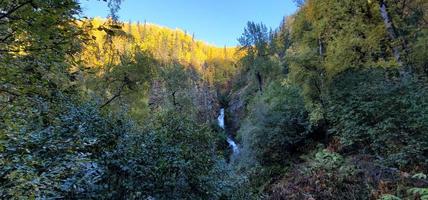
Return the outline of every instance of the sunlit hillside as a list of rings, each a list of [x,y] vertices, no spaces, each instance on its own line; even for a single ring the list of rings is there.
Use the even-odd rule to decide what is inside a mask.
[[[173,29],[149,23],[121,23],[116,26],[111,27],[108,20],[100,18],[94,18],[86,25],[91,27],[90,34],[94,41],[86,46],[86,50],[83,54],[87,65],[98,67],[102,67],[113,59],[114,62],[118,62],[121,56],[138,50],[149,53],[156,59],[162,63],[166,64],[176,62],[182,65],[196,69],[199,73],[215,73],[216,68],[220,70],[227,68],[227,71],[231,72],[234,65],[244,54],[238,51],[237,47],[217,47],[195,39],[193,35],[179,29]],[[107,31],[116,31],[113,37],[107,34]],[[107,42],[110,38],[113,42],[111,43]]]

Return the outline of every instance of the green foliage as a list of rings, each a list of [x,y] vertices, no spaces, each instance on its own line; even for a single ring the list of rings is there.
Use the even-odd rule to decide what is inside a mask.
[[[293,52],[289,52],[288,57],[290,64],[290,80],[292,80],[292,83],[302,88],[302,95],[309,113],[311,124],[315,125],[319,123],[324,117],[323,103],[324,103],[323,99],[325,95],[324,92],[325,82],[323,74],[326,74],[319,64],[319,59],[316,55],[316,51],[312,50],[308,48],[303,48],[305,49],[300,50],[298,54],[294,54]]]
[[[329,152],[328,150],[324,150],[320,151],[315,154],[315,158],[313,159],[311,167],[315,169],[320,169],[331,170],[336,169],[343,165],[344,161],[343,157],[336,153]]]
[[[428,75],[428,62],[425,56],[428,55],[428,30],[424,29],[416,33],[418,37],[417,38],[413,43],[414,47],[413,45],[411,51],[409,54],[409,59],[408,59],[412,66],[414,66],[414,70],[420,74],[423,74]]]
[[[407,195],[411,196],[410,197],[415,199],[418,198],[422,200],[424,200],[428,199],[428,187],[423,188],[417,187],[413,187],[407,190]],[[414,179],[424,180],[427,180],[427,175],[426,175],[423,173],[418,173],[414,175],[411,177]]]
[[[236,52],[236,48],[220,48],[207,45],[184,32],[147,24],[119,23],[117,13],[121,0],[106,0],[111,12],[109,20],[82,20],[78,1],[7,0],[0,3],[0,199],[7,199],[290,199],[366,199],[370,197],[385,199],[427,199],[426,175],[422,173],[410,177],[406,171],[426,173],[428,144],[427,28],[426,0],[384,0],[316,0],[296,1],[300,7],[295,15],[282,22],[280,29],[268,32],[266,25],[249,22],[239,40],[242,51]],[[216,93],[220,93],[221,104],[226,105],[229,100],[237,102],[243,121],[238,132],[241,153],[226,163],[226,133],[213,125],[217,107]],[[329,147],[323,150],[315,147],[318,141]],[[392,176],[386,181],[384,172]],[[226,94],[231,87],[233,95]]]
[[[369,191],[379,186],[377,182],[370,186],[364,183],[372,178],[355,169],[355,163],[349,163],[346,158],[355,154],[371,154],[382,167],[398,167],[402,170],[417,171],[427,169],[427,131],[428,123],[426,81],[426,26],[427,18],[425,1],[363,1],[307,0],[297,2],[300,10],[281,25],[280,29],[266,37],[266,30],[259,24],[249,23],[240,41],[241,45],[248,53],[240,62],[243,66],[235,80],[233,89],[234,107],[237,100],[242,101],[245,109],[243,122],[238,133],[242,147],[240,165],[260,171],[249,175],[250,187],[256,192],[258,187],[266,188],[269,181],[281,176],[285,177],[273,193],[271,199],[367,199],[371,195]],[[296,151],[292,144],[297,144],[307,151],[313,149],[314,141],[324,143],[329,146],[330,151],[322,151],[315,154],[313,159],[305,159],[303,164],[290,164],[292,169],[298,167],[304,168],[306,173],[288,171],[284,175],[282,170],[289,162],[298,160],[291,153]],[[394,179],[391,184],[393,188],[380,188],[375,199],[388,191],[401,197],[407,197],[403,190],[413,187],[409,182],[405,184]],[[301,119],[305,131],[289,131],[290,123],[294,119]],[[272,86],[279,80],[283,78],[281,72],[287,73],[286,82],[280,89]],[[290,91],[290,88],[300,88],[294,93],[280,92],[276,90]],[[279,167],[276,173],[262,173]],[[281,99],[279,104],[271,103],[274,98]],[[296,117],[298,111],[305,113],[303,117]],[[290,105],[296,109],[287,110],[282,108]],[[332,151],[348,153],[342,156]],[[286,99],[300,99],[294,102]]]
[[[251,151],[257,160],[263,165],[282,164],[286,163],[286,159],[296,146],[305,140],[308,132],[307,115],[303,103],[299,94],[299,89],[293,86],[283,86],[278,80],[270,84],[264,95],[254,99],[253,104],[248,108],[250,112],[239,133],[243,147],[243,151]]]
[[[238,40],[239,41],[241,46],[242,46],[241,49],[246,51],[250,57],[254,58],[255,57],[266,56],[268,46],[269,42],[269,37],[267,27],[263,24],[262,23],[258,24],[253,22],[248,22],[243,34],[242,35]]]
[[[108,198],[141,198],[153,197],[157,199],[203,199],[210,198],[217,199],[228,192],[233,180],[231,172],[223,161],[215,157],[213,135],[208,127],[199,124],[188,116],[171,111],[161,111],[143,127],[142,132],[138,132],[119,138],[117,148],[107,154],[104,162],[108,168],[104,178],[108,185],[107,193],[112,195]]]
[[[408,190],[408,194],[409,194],[414,198],[418,197],[419,198],[422,200],[424,200],[428,199],[428,188],[412,188]]]
[[[332,124],[331,131],[342,137],[342,141],[346,146],[353,145],[361,152],[368,152],[385,158],[388,163],[404,167],[404,166],[421,164],[426,165],[427,157],[422,153],[427,151],[428,142],[427,128],[428,106],[428,93],[422,89],[427,87],[424,80],[416,80],[406,85],[402,85],[392,80],[385,78],[388,74],[381,70],[369,70],[371,71],[353,72],[347,72],[337,78],[332,85],[331,96],[329,100],[329,119]]]
[[[367,68],[399,68],[400,74],[408,69],[412,63],[418,62],[417,66],[412,67],[423,73],[425,64],[417,52],[424,53],[423,47],[425,43],[418,43],[417,40],[425,41],[424,31],[414,32],[416,27],[420,28],[421,24],[417,25],[414,23],[421,23],[423,16],[417,5],[422,6],[420,2],[407,3],[403,1],[386,3],[390,6],[387,13],[394,18],[392,26],[397,29],[396,34],[398,38],[392,40],[388,34],[389,30],[381,16],[378,1],[362,1],[307,0],[293,18],[291,33],[292,44],[287,55],[290,67],[290,73],[294,82],[302,87],[307,107],[310,113],[312,123],[317,124],[326,120],[326,101],[329,81],[342,72],[352,69],[357,70]],[[403,59],[397,60],[396,51],[406,56],[414,57],[411,59],[407,59],[403,64]],[[407,44],[401,45],[402,41],[414,44],[415,49]],[[416,48],[420,50],[414,52]]]
[[[138,52],[122,55],[120,63],[112,66],[107,66],[101,71],[97,69],[85,70],[83,74],[83,84],[80,84],[85,95],[90,96],[98,96],[103,103],[101,107],[109,106],[113,110],[120,111],[125,104],[130,111],[130,115],[137,119],[142,119],[148,115],[148,99],[147,97],[153,80],[157,79],[158,73],[159,73],[156,67],[157,62],[149,53],[137,51]],[[94,76],[93,73],[98,73],[99,75]]]
[[[162,69],[161,74],[162,78],[165,82],[165,86],[166,90],[171,94],[168,94],[171,104],[176,105],[182,104],[186,104],[185,102],[181,102],[187,100],[185,99],[178,99],[178,97],[185,97],[185,93],[187,88],[189,88],[191,83],[190,84],[191,79],[190,79],[189,75],[183,67],[184,66],[178,65],[174,65],[168,66]]]
[[[382,195],[380,199],[383,200],[400,200],[402,199],[398,197],[390,194],[386,194]]]
[[[303,199],[307,198],[322,199],[367,199],[369,196],[370,188],[365,182],[364,177],[361,176],[362,174],[353,164],[347,161],[340,155],[324,149],[315,151],[306,157],[306,163],[294,166],[285,176],[283,179],[274,185],[269,193],[269,197],[272,199],[280,198],[293,199]]]
[[[211,59],[206,61],[205,64],[206,67],[204,75],[204,79],[206,79],[209,83],[213,83],[216,87],[221,86],[225,84],[235,75],[237,71],[237,67],[235,63],[231,60],[225,59],[215,58],[217,59]]]
[[[242,181],[225,161],[217,156],[214,133],[195,113],[202,112],[195,94],[206,84],[199,74],[178,64],[161,66],[151,51],[141,51],[113,19],[96,28],[103,33],[101,38],[92,37],[93,25],[87,21],[78,21],[79,7],[78,1],[1,1],[0,31],[5,38],[1,38],[0,75],[0,199],[113,199],[122,198],[139,199],[143,198],[176,199],[221,199],[232,195],[232,189]],[[169,97],[172,92],[176,93],[177,101],[166,101],[158,106],[149,107],[149,93],[154,90],[153,82],[161,82],[160,91],[165,90]],[[119,1],[111,0],[108,4],[114,14],[117,10]],[[106,41],[102,50],[92,45],[98,40]],[[231,49],[219,49],[227,56]],[[113,43],[117,40],[127,40],[128,43]],[[137,125],[136,119],[145,126]]]
[[[270,38],[265,25],[263,24],[257,24],[253,22],[248,22],[247,26],[239,40],[241,46],[241,50],[247,54],[238,62],[242,65],[242,72],[241,76],[244,76],[246,80],[242,80],[244,84],[257,86],[258,90],[262,92],[264,87],[267,86],[270,81],[274,80],[283,75],[284,69],[283,63],[281,61],[276,55],[270,55],[269,49],[276,49],[281,50],[278,46],[278,41],[274,41]],[[282,35],[278,33],[278,36],[282,36]],[[250,96],[251,94],[254,92],[250,92]]]
[[[87,38],[83,28],[77,26],[77,16],[80,12],[78,2],[71,1],[1,1],[0,6],[2,13],[0,19],[0,30],[2,37],[0,44],[0,98],[1,102],[0,123],[1,153],[0,198],[10,199],[25,198],[54,198],[63,197],[70,193],[76,193],[88,190],[98,177],[96,163],[96,159],[91,159],[93,154],[98,154],[97,145],[101,144],[106,146],[101,139],[107,139],[98,136],[103,128],[109,128],[108,124],[101,124],[98,112],[86,106],[79,106],[70,99],[76,93],[67,70],[74,65],[70,58],[80,51],[81,45]],[[109,132],[104,133],[110,137]],[[86,124],[86,120],[91,124]],[[82,180],[84,176],[88,177]]]
[[[20,125],[19,129],[10,129],[14,126],[7,126],[2,155],[2,163],[1,172],[2,176],[0,197],[7,198],[31,197],[38,198],[60,198],[78,196],[92,196],[93,189],[99,180],[103,170],[97,161],[103,151],[112,148],[115,144],[114,138],[127,130],[126,124],[110,116],[110,122],[100,113],[92,103],[79,106],[66,100],[54,102],[62,107],[62,112],[49,107],[47,111],[41,111],[43,116],[33,116],[33,121],[24,125]]]
[[[83,28],[79,28],[76,24],[76,15],[80,12],[78,4],[75,1],[69,0],[65,1],[1,1],[0,6],[1,10],[8,13],[0,16],[0,34],[2,37],[0,44],[0,94],[2,97],[2,104],[11,104],[14,100],[34,102],[40,97],[47,99],[55,95],[55,92],[69,90],[71,86],[70,79],[67,69],[72,66],[72,62],[63,58],[68,56],[72,56],[79,52],[81,45],[87,38]]]
[[[421,179],[427,179],[428,177],[426,174],[422,173],[417,173],[418,174],[414,174],[412,177],[412,178]]]

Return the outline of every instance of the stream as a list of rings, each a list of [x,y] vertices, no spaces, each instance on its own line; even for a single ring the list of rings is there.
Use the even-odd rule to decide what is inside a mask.
[[[239,150],[238,146],[230,134],[227,134],[227,141],[229,145],[229,146],[232,150],[233,151],[233,155],[235,155],[239,154]],[[225,129],[225,122],[224,120],[225,116],[225,112],[224,108],[221,108],[220,113],[220,114],[217,119],[218,120],[218,124],[224,131]]]

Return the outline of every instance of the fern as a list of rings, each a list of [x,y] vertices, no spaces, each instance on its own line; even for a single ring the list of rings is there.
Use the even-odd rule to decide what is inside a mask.
[[[428,200],[428,188],[412,188],[407,191],[409,195],[412,195],[414,197],[418,197],[422,200]]]
[[[380,200],[400,200],[402,199],[394,195],[389,194],[385,194],[381,196]]]

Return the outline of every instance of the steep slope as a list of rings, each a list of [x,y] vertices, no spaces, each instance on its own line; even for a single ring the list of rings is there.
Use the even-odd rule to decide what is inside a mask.
[[[139,112],[139,116],[146,115],[150,107],[158,107],[171,100],[172,104],[177,104],[181,95],[189,96],[197,110],[202,121],[214,119],[219,109],[219,102],[217,97],[225,88],[238,69],[236,62],[245,54],[234,47],[217,47],[198,40],[184,31],[177,29],[172,29],[148,23],[112,23],[111,21],[99,18],[85,21],[83,25],[92,39],[87,42],[81,55],[82,65],[89,67],[92,74],[85,73],[84,77],[86,89],[91,93],[97,93],[104,97],[104,101],[114,105],[116,101],[108,102],[113,98],[128,99],[126,103],[131,105],[131,110]],[[126,80],[142,87],[134,89],[122,83]],[[103,79],[113,83],[106,84]],[[176,88],[187,89],[180,91]]]
[[[237,166],[249,179],[248,184],[241,187],[258,198],[277,199],[422,199],[427,197],[428,183],[425,178],[428,171],[427,155],[428,147],[427,121],[428,113],[426,41],[428,37],[427,20],[427,1],[399,1],[307,0],[300,2],[300,9],[276,31],[269,32],[263,24],[249,23],[239,41],[248,53],[241,61],[242,66],[234,79],[233,89],[230,94],[229,111],[241,148]]]
[[[194,35],[191,35],[186,32],[179,29],[172,29],[153,24],[147,23],[142,24],[138,23],[122,23],[117,28],[116,26],[110,27],[109,21],[101,18],[95,18],[87,22],[87,26],[91,26],[90,34],[94,39],[83,55],[86,59],[88,65],[98,66],[99,67],[111,60],[111,56],[128,54],[137,50],[149,53],[157,60],[164,64],[168,64],[174,62],[195,70],[211,83],[227,80],[235,71],[234,66],[235,62],[243,56],[243,52],[238,52],[236,47],[217,47],[195,39]],[[116,31],[115,37],[108,38],[107,31]],[[109,52],[109,48],[113,48],[114,52]],[[112,39],[112,44],[107,43]],[[110,47],[106,45],[115,45]]]

